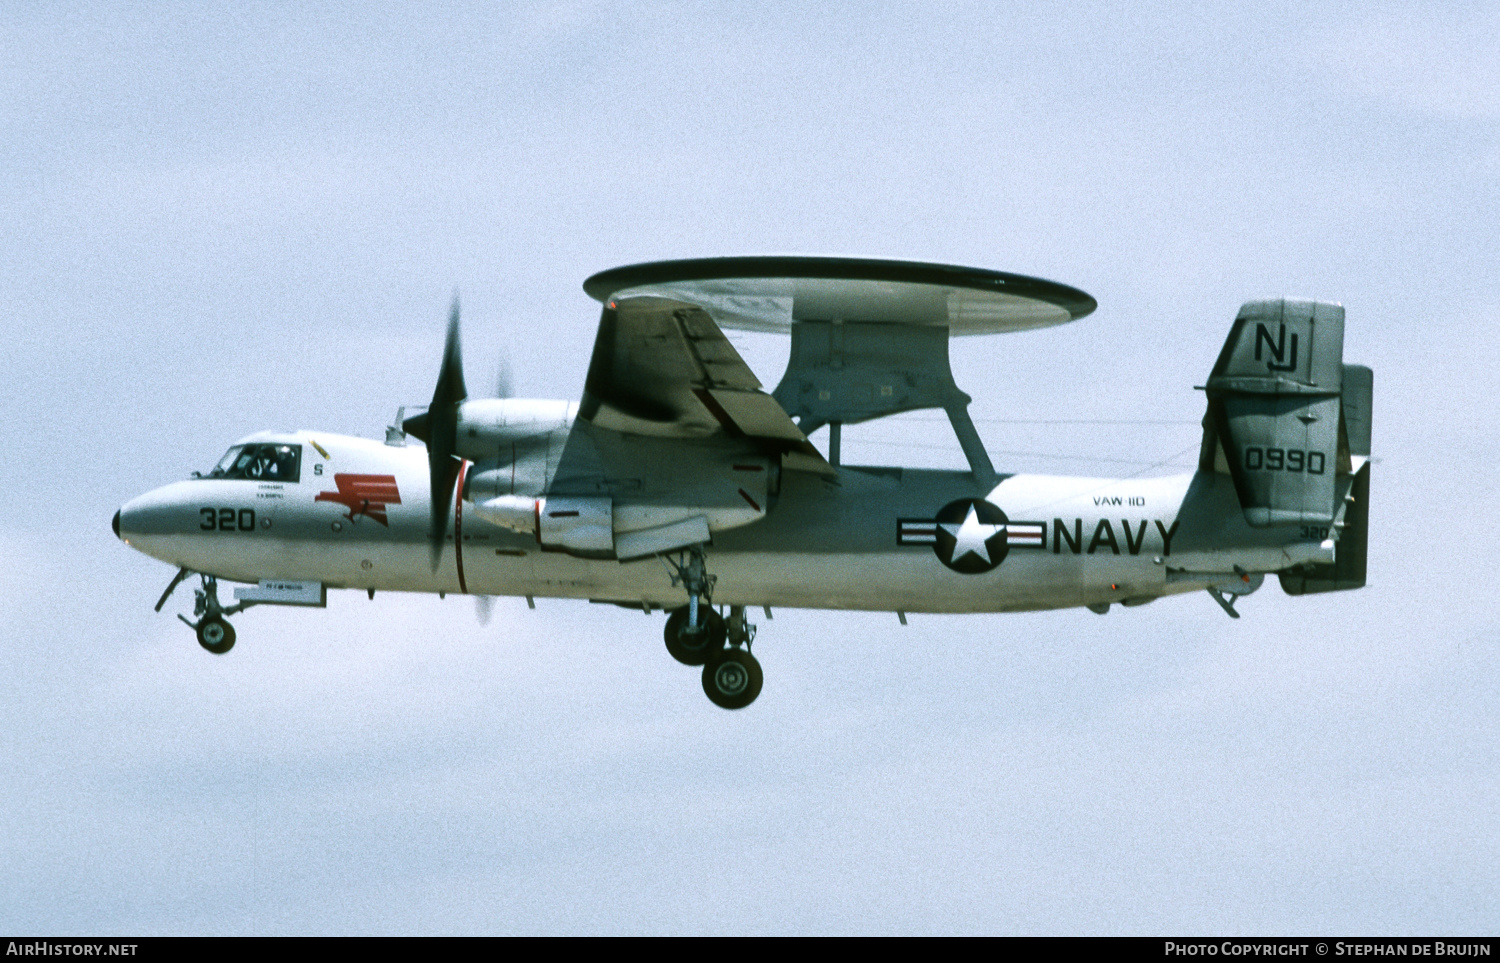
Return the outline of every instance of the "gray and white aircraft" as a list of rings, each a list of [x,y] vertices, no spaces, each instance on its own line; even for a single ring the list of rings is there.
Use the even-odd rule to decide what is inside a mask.
[[[323,606],[330,588],[588,599],[666,613],[665,646],[678,662],[700,667],[707,697],[726,709],[750,705],[763,685],[747,611],[787,607],[957,613],[1141,605],[1166,595],[1206,590],[1228,614],[1273,571],[1290,595],[1358,588],[1365,583],[1372,371],[1342,362],[1344,309],[1317,301],[1257,300],[1243,305],[1204,387],[1208,401],[1199,467],[1181,477],[1108,479],[998,473],[981,443],[949,366],[949,337],[1031,329],[1079,319],[1097,307],[1092,297],[1062,284],[996,271],[910,262],[800,257],[749,257],[660,262],[606,270],[583,285],[604,307],[581,400],[469,399],[464,383],[455,302],[436,388],[427,410],[388,427],[384,442],[315,431],[265,432],[240,440],[209,472],[156,489],[123,505],[112,524],[127,545],[179,568],[156,610],[185,578],[200,577],[192,626],[208,651],[223,655],[236,641],[227,616],[260,604]],[[921,408],[945,411],[971,470],[948,471],[841,464],[840,427]],[[725,328],[789,333],[791,361],[778,387],[768,394],[722,332]],[[244,583],[227,606],[217,596],[220,580]],[[828,426],[827,452],[816,450],[807,435]]]

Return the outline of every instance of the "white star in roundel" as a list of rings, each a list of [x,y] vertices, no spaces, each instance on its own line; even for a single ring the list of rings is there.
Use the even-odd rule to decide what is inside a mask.
[[[987,564],[993,563],[986,543],[997,534],[1006,531],[1006,524],[987,524],[979,521],[978,514],[975,506],[971,504],[966,517],[962,523],[942,523],[940,527],[956,538],[950,562],[956,563],[967,554],[974,554]]]

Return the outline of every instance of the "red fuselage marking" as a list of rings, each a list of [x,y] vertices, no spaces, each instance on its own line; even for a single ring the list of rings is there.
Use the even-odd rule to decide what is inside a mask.
[[[401,498],[394,475],[338,473],[333,476],[338,491],[318,493],[314,500],[318,502],[327,501],[343,505],[348,511],[346,517],[352,522],[360,515],[365,515],[383,526],[389,527],[386,505],[401,504]]]

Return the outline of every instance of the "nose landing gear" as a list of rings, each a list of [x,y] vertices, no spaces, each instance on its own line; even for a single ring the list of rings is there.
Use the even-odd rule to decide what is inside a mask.
[[[226,617],[257,603],[250,601],[243,601],[227,608],[222,606],[218,598],[216,577],[201,574],[202,587],[194,590],[195,598],[194,614],[198,621],[193,621],[179,614],[178,618],[194,630],[199,644],[210,653],[221,655],[230,651],[235,644],[236,634]],[[159,611],[175,588],[192,573],[184,568],[179,571],[157,604],[155,610]]]
[[[196,625],[196,633],[200,646],[214,654],[226,654],[233,646],[236,638],[234,628],[221,616],[206,616]]]

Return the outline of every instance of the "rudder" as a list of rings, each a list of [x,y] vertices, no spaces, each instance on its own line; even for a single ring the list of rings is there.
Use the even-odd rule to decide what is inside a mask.
[[[1362,588],[1366,583],[1369,512],[1371,433],[1371,411],[1373,395],[1373,371],[1365,366],[1344,365],[1341,401],[1340,490],[1345,493],[1334,522],[1337,539],[1335,563],[1327,565],[1306,565],[1278,573],[1283,590],[1290,596]]]

